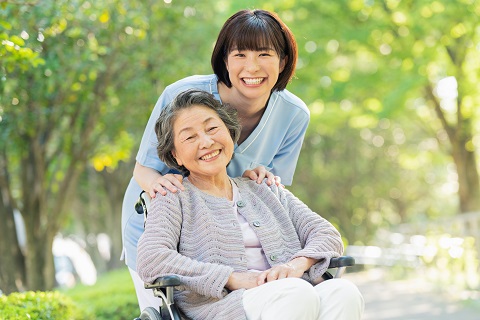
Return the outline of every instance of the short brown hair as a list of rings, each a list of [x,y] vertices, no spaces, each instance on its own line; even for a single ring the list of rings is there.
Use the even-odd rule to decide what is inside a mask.
[[[211,62],[214,73],[217,75],[218,79],[230,88],[232,86],[226,66],[225,62],[228,55],[233,49],[259,51],[260,49],[272,46],[281,59],[288,57],[286,64],[277,81],[272,91],[279,91],[284,90],[294,74],[298,53],[297,44],[291,31],[281,19],[275,13],[264,10],[241,10],[230,17],[223,26],[218,36],[212,55]]]
[[[193,89],[189,89],[177,95],[172,102],[163,108],[155,125],[155,131],[158,139],[157,152],[159,157],[168,167],[176,169],[181,172],[184,176],[188,176],[189,172],[187,168],[178,164],[172,153],[174,149],[174,130],[173,125],[180,111],[191,107],[201,105],[213,109],[224,123],[229,131],[234,144],[237,142],[240,136],[241,128],[237,115],[237,111],[232,107],[226,104],[222,104],[211,94],[201,90]]]

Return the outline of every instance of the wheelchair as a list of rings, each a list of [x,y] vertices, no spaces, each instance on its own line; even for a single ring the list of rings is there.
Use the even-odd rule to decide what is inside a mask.
[[[181,281],[179,277],[174,275],[170,275],[157,278],[154,283],[145,283],[145,289],[152,289],[154,296],[161,299],[160,307],[159,311],[153,307],[148,307],[143,310],[139,316],[133,320],[187,320],[187,318],[183,315],[174,302],[173,295],[175,287],[181,285]],[[340,278],[343,274],[346,268],[355,265],[355,261],[353,257],[349,256],[343,256],[331,259],[328,269],[336,269],[334,276],[328,270],[322,277],[326,280],[334,278]],[[145,223],[151,200],[149,194],[143,191],[140,195],[139,199],[135,205],[135,209],[138,214],[143,214]]]

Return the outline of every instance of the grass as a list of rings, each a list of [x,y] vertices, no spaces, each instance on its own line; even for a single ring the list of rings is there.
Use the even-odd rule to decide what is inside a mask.
[[[92,286],[78,285],[73,288],[59,290],[65,295],[71,298],[78,306],[84,310],[87,315],[89,320],[105,320],[116,319],[121,320],[126,319],[131,320],[139,315],[139,309],[134,287],[127,268],[123,268],[101,275],[98,279],[96,284]]]

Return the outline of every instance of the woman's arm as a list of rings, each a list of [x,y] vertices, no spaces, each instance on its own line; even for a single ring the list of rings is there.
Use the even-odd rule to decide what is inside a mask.
[[[340,234],[336,228],[328,221],[313,211],[306,205],[289,191],[287,189],[277,188],[280,201],[287,210],[301,242],[302,249],[293,256],[292,260],[304,257],[316,260],[310,267],[308,271],[310,277],[314,282],[321,281],[321,277],[328,267],[331,258],[340,256],[343,252],[343,242]]]
[[[177,252],[182,226],[183,216],[181,210],[182,206],[180,202],[178,194],[168,192],[166,196],[153,199],[151,203],[151,207],[145,225],[145,230],[138,242],[137,271],[141,279],[146,282],[152,282],[157,278],[161,276],[170,275],[174,274],[179,276],[182,282],[188,289],[205,296],[219,298],[223,297],[225,285],[233,271],[233,268],[223,265],[201,262],[182,255]]]
[[[298,118],[295,122],[296,126],[293,126],[289,129],[284,141],[272,160],[271,165],[273,174],[277,175],[282,177],[282,183],[288,186],[292,184],[295,171],[307,128],[309,123],[309,114],[303,114],[298,116]]]
[[[136,162],[133,174],[134,177],[137,182],[144,191],[148,192],[151,198],[155,198],[157,192],[164,196],[167,194],[166,189],[172,192],[176,192],[178,189],[185,190],[182,183],[183,179],[182,175],[178,174],[169,174],[163,175],[154,169],[142,165],[138,162]]]

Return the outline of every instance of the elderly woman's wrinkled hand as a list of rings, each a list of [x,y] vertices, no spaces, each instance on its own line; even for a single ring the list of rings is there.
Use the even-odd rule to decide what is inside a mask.
[[[265,283],[285,278],[289,278],[293,277],[300,278],[303,274],[305,270],[296,268],[293,264],[289,263],[278,265],[264,271],[260,273],[257,279],[257,285],[261,285]]]
[[[233,272],[229,278],[225,286],[228,289],[232,291],[239,289],[248,289],[253,288],[258,286],[257,282],[257,278],[259,274],[259,272],[255,271],[249,271],[247,272]]]

